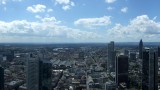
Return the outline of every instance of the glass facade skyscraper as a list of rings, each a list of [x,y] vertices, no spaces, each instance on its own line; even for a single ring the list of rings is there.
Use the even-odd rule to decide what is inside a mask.
[[[143,43],[142,38],[139,43],[139,58],[142,59],[143,55]]]
[[[115,72],[115,56],[114,43],[112,40],[108,45],[108,56],[107,69],[109,73],[111,72]]]
[[[157,90],[157,80],[156,82],[157,78],[156,80],[157,74],[157,69],[158,71],[157,65],[158,67],[157,59],[157,55],[155,51],[151,49],[147,48],[145,48],[143,52],[143,56],[142,67],[142,90],[150,90],[154,89],[152,90]]]
[[[52,88],[52,84],[51,86],[52,80],[52,65],[49,61],[41,60],[39,59],[41,58],[33,57],[29,57],[27,63],[27,89],[30,90],[51,90]]]
[[[4,70],[0,65],[0,90],[4,90]]]
[[[128,64],[129,66],[128,61],[128,56],[123,55],[119,55],[118,57],[117,55],[116,62],[116,83],[118,88],[122,87],[123,88],[128,88],[129,87],[128,76]]]

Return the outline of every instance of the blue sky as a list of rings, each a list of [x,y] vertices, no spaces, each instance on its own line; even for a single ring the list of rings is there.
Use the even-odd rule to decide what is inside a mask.
[[[18,42],[25,43],[29,42],[38,43],[68,43],[91,42],[108,42],[112,40],[119,42],[136,42],[142,39],[147,42],[160,42],[160,24],[159,20],[160,12],[158,11],[160,7],[160,0],[0,0],[0,42]]]

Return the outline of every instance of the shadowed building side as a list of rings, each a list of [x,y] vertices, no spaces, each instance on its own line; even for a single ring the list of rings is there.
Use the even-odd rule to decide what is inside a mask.
[[[128,64],[129,66],[128,61],[128,56],[123,55],[119,55],[118,57],[117,55],[116,62],[116,82],[118,89],[125,89],[129,88],[129,83],[128,80],[129,82],[128,77],[128,66],[129,68]]]
[[[4,70],[0,65],[0,90],[4,90]]]
[[[142,59],[143,55],[143,43],[142,38],[139,43],[139,59]]]

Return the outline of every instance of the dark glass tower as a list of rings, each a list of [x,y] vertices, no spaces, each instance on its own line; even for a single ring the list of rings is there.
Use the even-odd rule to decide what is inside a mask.
[[[52,90],[52,65],[50,61],[48,61],[42,60],[44,61],[40,61],[39,69],[40,67],[39,72],[39,83],[40,89],[38,90]]]
[[[151,49],[147,48],[143,51],[143,55],[142,70],[142,90],[150,90],[154,89],[152,90],[157,90],[157,80],[156,82],[157,78],[156,80],[157,74],[157,67],[158,65],[157,60],[157,56],[155,51]]]
[[[39,62],[38,58],[34,57],[31,55],[28,57],[27,64],[27,90],[39,90]]]
[[[124,90],[124,88],[128,88],[129,87],[128,76],[128,64],[129,66],[128,61],[128,56],[122,55],[121,55],[117,57],[116,62],[116,83],[119,89],[121,86]]]
[[[155,90],[159,90],[157,88],[157,79],[156,78],[158,73],[157,72],[158,69],[157,68],[158,64],[156,52],[154,50],[150,49],[150,55],[149,59],[150,57],[149,66],[149,90],[153,90],[151,89]]]
[[[115,56],[114,43],[112,40],[108,45],[108,56],[107,69],[109,73],[111,72],[115,72]]]
[[[156,78],[157,82],[156,80],[157,84],[158,88],[157,86],[158,90],[160,89],[160,47],[158,47],[157,58],[157,63],[158,65],[156,71],[157,69],[157,76]]]
[[[52,66],[51,62],[43,60],[40,60],[40,58],[35,57],[31,55],[28,59],[27,64],[27,90],[52,90],[52,84],[51,86],[52,80]]]
[[[143,55],[143,43],[142,38],[139,43],[139,58],[142,59]]]
[[[149,49],[145,49],[143,52],[143,56],[142,69],[142,90],[149,90]]]
[[[0,65],[0,90],[4,90],[4,70]]]
[[[160,57],[160,47],[158,47],[158,57]]]

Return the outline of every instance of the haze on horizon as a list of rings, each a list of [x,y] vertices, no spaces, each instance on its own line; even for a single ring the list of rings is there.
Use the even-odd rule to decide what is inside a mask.
[[[160,7],[160,0],[100,0],[43,0],[0,0],[0,42],[6,43],[10,42],[31,43],[64,43],[97,42],[107,42],[111,41],[122,42],[137,42],[141,39],[146,42],[160,42],[160,13],[158,10]]]

